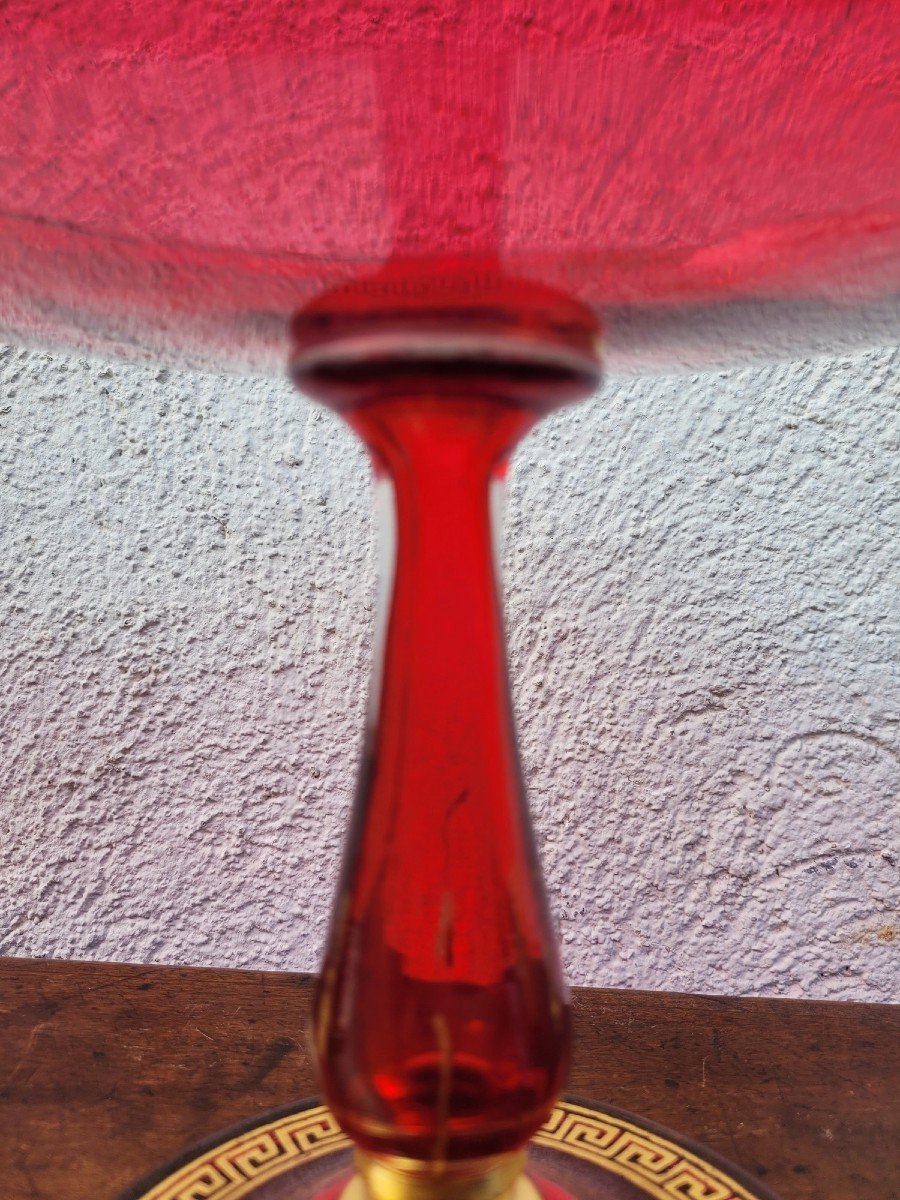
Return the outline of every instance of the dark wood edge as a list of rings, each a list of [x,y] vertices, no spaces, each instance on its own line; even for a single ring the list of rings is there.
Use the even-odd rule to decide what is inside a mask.
[[[779,996],[749,996],[727,993],[683,992],[623,987],[613,988],[591,986],[569,985],[573,1000],[577,1001],[589,997],[617,996],[666,998],[676,1002],[700,1002],[723,1007],[734,1003],[746,1007],[756,1007],[813,1005],[822,1008],[889,1013],[900,1013],[900,1001],[884,1002],[824,999],[813,997]],[[223,974],[314,984],[318,977],[316,973],[203,965],[180,964],[17,956],[0,956],[0,970],[11,967],[105,968],[166,973]]]

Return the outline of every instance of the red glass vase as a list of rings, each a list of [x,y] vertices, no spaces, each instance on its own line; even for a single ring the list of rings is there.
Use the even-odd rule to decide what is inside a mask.
[[[404,1162],[437,1176],[483,1176],[505,1161],[513,1178],[525,1144],[543,1123],[560,1091],[568,1060],[569,1006],[532,837],[517,755],[505,663],[503,622],[496,580],[493,517],[510,450],[547,410],[588,393],[596,382],[595,325],[548,290],[504,281],[496,289],[506,304],[479,312],[463,305],[437,313],[418,301],[375,315],[346,295],[337,314],[318,311],[299,318],[297,379],[305,389],[336,408],[366,443],[375,469],[382,529],[385,593],[364,760],[315,1013],[315,1041],[325,1098],[374,1171],[402,1172]],[[373,1187],[374,1196],[408,1194]]]

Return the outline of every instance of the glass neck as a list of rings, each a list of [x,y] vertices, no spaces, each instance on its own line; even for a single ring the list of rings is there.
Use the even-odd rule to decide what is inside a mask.
[[[502,622],[496,584],[490,498],[511,448],[537,418],[533,411],[488,396],[426,396],[373,401],[344,413],[369,446],[382,487],[394,499],[387,533],[394,544],[393,569],[365,757],[317,1011],[317,1045],[326,1095],[349,1134],[366,1152],[428,1162],[464,1162],[517,1152],[544,1120],[560,1088],[566,1058],[568,1011],[523,798],[506,677]]]
[[[498,493],[504,488],[508,436],[527,421],[527,413],[495,411],[484,402],[440,400],[426,416],[417,405],[399,406],[381,419],[365,413],[366,434],[377,472],[383,572],[381,627],[377,652],[378,667],[372,690],[370,749],[384,769],[400,770],[406,802],[414,804],[423,793],[433,797],[453,791],[457,804],[477,779],[492,792],[515,793],[519,789],[513,727],[508,697],[502,615],[497,585],[493,514]],[[416,763],[415,779],[406,773]]]

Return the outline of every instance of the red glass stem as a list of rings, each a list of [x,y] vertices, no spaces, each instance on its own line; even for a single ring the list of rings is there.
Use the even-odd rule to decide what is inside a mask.
[[[392,491],[396,543],[393,582],[363,766],[316,1012],[316,1041],[324,1093],[343,1126],[367,1151],[434,1161],[472,1159],[521,1147],[544,1120],[561,1086],[568,1048],[568,1008],[523,797],[506,676],[502,620],[495,578],[489,490],[503,474],[507,453],[537,418],[535,411],[491,397],[379,398],[342,412],[369,446],[381,486]]]

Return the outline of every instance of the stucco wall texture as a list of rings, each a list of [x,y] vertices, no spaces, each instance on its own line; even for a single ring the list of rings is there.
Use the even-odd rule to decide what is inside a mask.
[[[897,544],[899,351],[872,351],[850,357],[691,376],[610,380],[595,400],[547,420],[517,452],[511,476],[504,555],[512,685],[537,836],[573,982],[697,991],[867,999],[897,998],[900,711]],[[373,625],[374,561],[367,461],[335,417],[305,402],[289,385],[78,361],[10,348],[0,352],[0,953],[299,969],[315,968],[322,946],[359,748]]]

